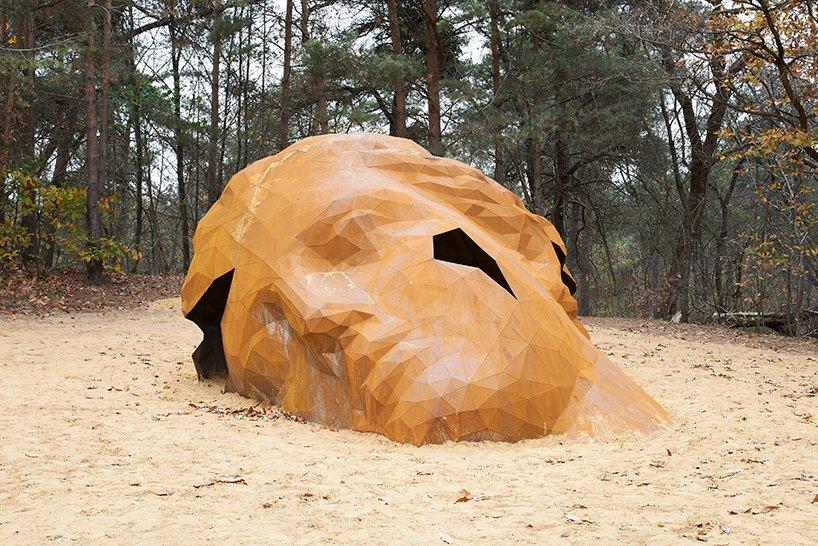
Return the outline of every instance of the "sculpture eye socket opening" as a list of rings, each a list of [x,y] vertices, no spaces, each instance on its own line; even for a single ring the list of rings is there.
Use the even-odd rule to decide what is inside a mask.
[[[561,279],[564,285],[568,288],[571,295],[573,295],[577,290],[577,286],[575,281],[567,271],[565,266],[566,260],[566,255],[558,244],[552,241],[552,245],[554,249],[560,264],[560,269]]]
[[[185,317],[195,323],[203,331],[203,340],[192,356],[200,379],[206,379],[217,378],[227,374],[227,364],[224,352],[221,325],[221,321],[226,305],[228,295],[231,287],[234,269],[214,280],[192,310]]]
[[[434,258],[438,260],[477,268],[481,270],[516,299],[516,296],[512,290],[495,260],[487,253],[463,231],[458,228],[433,236]]]

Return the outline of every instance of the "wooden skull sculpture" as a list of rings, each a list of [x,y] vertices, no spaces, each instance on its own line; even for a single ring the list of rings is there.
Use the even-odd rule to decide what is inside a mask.
[[[453,440],[517,440],[573,431],[653,429],[667,421],[663,409],[596,349],[576,317],[573,280],[565,265],[565,247],[553,225],[526,210],[519,198],[477,170],[453,160],[435,157],[411,141],[369,133],[310,137],[271,157],[256,162],[233,177],[220,198],[199,223],[194,239],[195,254],[182,291],[183,313],[203,330],[205,339],[193,355],[200,378],[227,373],[227,389],[274,403],[298,417],[331,427],[376,432],[394,440],[418,445]]]

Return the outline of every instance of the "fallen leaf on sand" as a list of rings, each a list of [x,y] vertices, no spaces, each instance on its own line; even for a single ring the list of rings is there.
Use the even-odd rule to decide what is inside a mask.
[[[544,523],[528,523],[526,526],[527,528],[537,530],[545,530],[554,527],[554,524]]]
[[[465,489],[461,489],[458,494],[458,496],[456,500],[455,499],[455,503],[458,503],[467,502],[472,499],[472,496],[469,491]]]
[[[572,513],[568,512],[563,514],[566,520],[572,523],[579,524],[585,523],[589,524],[593,524],[594,522],[586,518],[581,517]]]
[[[445,543],[448,544],[453,544],[455,539],[443,531],[442,530],[438,530],[440,539]]]
[[[779,508],[779,506],[775,505],[767,505],[757,508],[751,509],[750,512],[753,515],[768,513]]]
[[[207,487],[214,485],[218,483],[229,484],[242,484],[247,485],[245,480],[239,476],[235,475],[229,475],[227,476],[221,476],[212,480],[208,482],[204,482],[192,485],[194,488],[198,488]]]
[[[816,494],[812,501],[812,503],[818,503],[818,494]]]
[[[216,483],[237,484],[246,484],[245,480],[239,476],[235,475],[229,475],[227,476],[220,476],[216,481]]]

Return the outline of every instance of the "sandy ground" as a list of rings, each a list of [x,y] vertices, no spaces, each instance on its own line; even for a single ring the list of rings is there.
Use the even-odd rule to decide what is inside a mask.
[[[253,403],[236,395],[223,395],[219,384],[198,384],[189,356],[199,339],[198,330],[179,316],[173,300],[165,300],[145,309],[39,317],[0,317],[0,538],[0,543],[88,542],[125,543],[424,543],[675,543],[700,540],[712,543],[814,544],[818,534],[818,407],[818,351],[814,344],[787,342],[767,336],[748,338],[720,330],[653,327],[649,324],[592,322],[592,338],[670,411],[674,428],[654,435],[588,439],[547,438],[514,444],[470,443],[415,447],[394,444],[380,437],[348,431],[336,432],[285,418],[274,411],[246,411]]]

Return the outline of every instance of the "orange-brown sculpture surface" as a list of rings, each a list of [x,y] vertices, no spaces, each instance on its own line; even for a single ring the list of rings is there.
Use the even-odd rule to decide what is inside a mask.
[[[306,138],[272,157],[257,161],[233,177],[217,202],[199,223],[194,239],[195,254],[182,290],[184,315],[199,325],[206,335],[193,357],[201,378],[227,371],[227,388],[257,399],[271,401],[296,416],[332,427],[378,432],[393,440],[417,445],[455,440],[516,440],[572,431],[652,429],[666,422],[664,410],[594,347],[576,317],[573,280],[564,265],[565,248],[555,228],[544,219],[527,212],[519,198],[475,169],[450,159],[434,157],[412,141],[371,134],[346,134]]]

